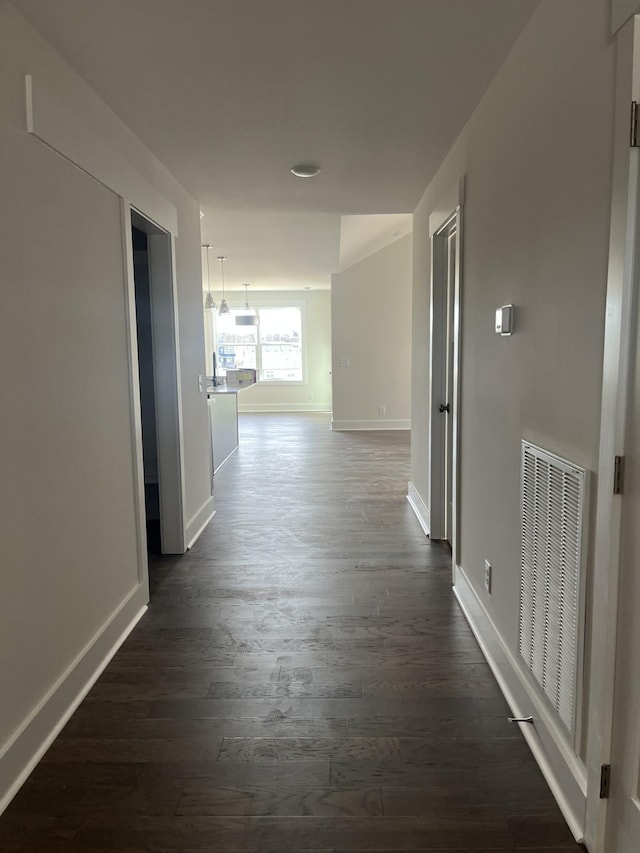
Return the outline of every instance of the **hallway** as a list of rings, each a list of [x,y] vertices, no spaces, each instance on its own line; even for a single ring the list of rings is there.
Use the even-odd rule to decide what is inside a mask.
[[[0,851],[125,851],[270,851],[530,851],[578,850],[519,731],[507,721],[508,709],[451,591],[449,550],[426,539],[405,499],[409,470],[408,432],[331,433],[327,415],[242,415],[240,449],[216,475],[216,518],[185,557],[156,559],[151,567],[151,607],[0,821]]]

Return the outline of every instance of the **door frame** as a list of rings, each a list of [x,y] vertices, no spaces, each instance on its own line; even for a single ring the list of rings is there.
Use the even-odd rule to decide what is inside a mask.
[[[144,474],[136,318],[134,263],[131,231],[132,223],[146,232],[148,240],[157,433],[161,539],[161,553],[180,554],[186,551],[184,457],[180,365],[175,257],[175,236],[123,198],[121,204],[125,267],[128,347],[132,420],[132,451],[134,474],[139,575],[142,581],[148,574],[147,541]]]
[[[593,571],[590,620],[591,634],[588,707],[590,736],[587,746],[587,802],[585,820],[585,840],[591,853],[605,853],[608,814],[607,800],[599,797],[601,765],[611,764],[612,754],[620,565],[622,496],[613,494],[614,459],[625,455],[633,326],[633,309],[640,270],[640,254],[636,248],[640,218],[640,149],[629,146],[629,116],[632,101],[640,102],[640,18],[634,17],[617,34],[617,53],[612,195],[604,336],[602,397]]]
[[[446,348],[447,308],[447,276],[448,256],[447,233],[451,225],[455,224],[457,237],[454,282],[453,330],[454,335],[452,412],[452,473],[451,477],[452,505],[451,531],[452,565],[455,573],[458,548],[458,526],[460,403],[461,293],[463,226],[464,178],[460,178],[443,197],[429,217],[429,233],[431,253],[429,375],[429,472],[428,495],[430,538],[436,541],[445,537],[447,511],[446,500],[446,420],[438,410],[446,384],[447,358]]]

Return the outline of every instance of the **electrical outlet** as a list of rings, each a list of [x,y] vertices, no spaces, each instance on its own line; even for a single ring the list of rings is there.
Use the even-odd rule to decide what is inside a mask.
[[[386,406],[382,405],[383,406],[378,406],[378,415],[386,415]]]
[[[350,359],[347,357],[340,357],[339,362],[339,366],[342,367],[346,367],[346,368],[350,367]]]
[[[307,396],[307,400],[310,401],[314,400],[313,399],[313,394],[312,392],[308,392]]]
[[[484,584],[487,592],[491,595],[492,589],[492,567],[489,561],[485,558],[484,565]]]

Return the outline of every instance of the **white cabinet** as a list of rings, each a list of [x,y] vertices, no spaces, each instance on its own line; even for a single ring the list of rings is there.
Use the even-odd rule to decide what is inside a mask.
[[[210,394],[208,401],[212,448],[213,469],[214,475],[220,467],[238,447],[238,431],[237,394],[230,392],[215,392]]]

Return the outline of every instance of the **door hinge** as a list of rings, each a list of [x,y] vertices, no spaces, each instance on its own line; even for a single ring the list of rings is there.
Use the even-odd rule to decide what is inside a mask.
[[[613,495],[619,495],[623,493],[624,483],[624,456],[615,456],[614,461],[614,472]]]
[[[611,767],[609,764],[601,764],[600,791],[599,795],[600,799],[609,799]]]
[[[640,143],[638,137],[638,122],[639,114],[638,116],[639,107],[638,102],[632,101],[631,108],[630,131],[630,147],[639,147]]]

